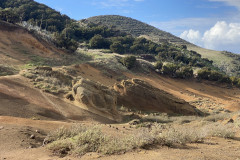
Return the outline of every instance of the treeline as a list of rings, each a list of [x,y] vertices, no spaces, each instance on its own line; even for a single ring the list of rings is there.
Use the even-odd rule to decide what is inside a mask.
[[[196,78],[199,80],[205,80],[214,81],[222,83],[230,84],[231,85],[240,87],[240,78],[233,76],[229,76],[225,73],[218,70],[213,69],[209,67],[198,68],[198,69],[196,72],[196,74],[194,74],[193,67],[192,67],[188,65],[182,65],[174,63],[168,63],[164,64],[160,61],[157,61],[155,64],[155,68],[157,72],[163,74],[163,75],[167,75],[174,78],[180,78],[185,79]]]
[[[61,32],[66,26],[67,25],[73,21],[69,17],[58,12],[43,4],[40,4],[32,0],[1,0],[0,5],[1,8],[0,13],[1,19],[6,21],[15,23],[21,21],[26,21],[40,27],[40,28],[45,29],[52,32]]]
[[[72,51],[76,50],[78,46],[77,42],[88,41],[93,37],[98,34],[106,38],[117,36],[122,36],[126,34],[114,29],[108,27],[95,25],[90,23],[86,26],[80,26],[76,21],[71,19],[67,16],[62,14],[51,8],[43,4],[40,4],[32,0],[0,0],[0,20],[6,21],[10,23],[20,23],[25,21],[34,26],[37,26],[54,34],[56,41],[55,43],[58,47],[65,48]]]

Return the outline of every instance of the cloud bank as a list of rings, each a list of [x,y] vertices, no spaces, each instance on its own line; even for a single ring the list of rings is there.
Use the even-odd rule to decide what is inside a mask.
[[[191,29],[189,30],[184,31],[180,36],[181,38],[186,40],[197,45],[210,49],[219,50],[225,50],[237,53],[240,53],[240,23],[228,23],[224,21],[218,21],[215,25],[208,30],[201,34],[200,31]]]

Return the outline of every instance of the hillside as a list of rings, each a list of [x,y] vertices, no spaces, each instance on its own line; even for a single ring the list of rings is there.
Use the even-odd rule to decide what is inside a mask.
[[[157,160],[174,159],[178,160],[187,159],[191,160],[195,158],[217,160],[221,159],[232,160],[240,159],[240,78],[230,78],[212,65],[212,61],[203,58],[197,52],[189,51],[184,44],[194,46],[166,32],[157,33],[159,30],[143,23],[139,24],[143,29],[139,28],[135,30],[133,36],[127,35],[128,29],[120,31],[115,27],[108,27],[89,23],[81,25],[47,6],[38,3],[32,0],[0,0],[0,160],[48,160],[53,159],[60,160],[95,159],[110,160],[114,159],[118,160],[147,159]],[[156,37],[170,38],[172,44],[163,44],[152,42],[149,37],[154,37],[150,30],[154,30]],[[223,53],[228,57],[237,61],[239,57],[229,53]],[[24,24],[29,24],[33,29],[25,28],[18,15],[24,19]],[[47,39],[42,33],[48,33],[51,38]],[[211,58],[218,58],[213,50]],[[129,19],[136,25],[141,22]],[[146,38],[138,37],[143,32]],[[208,56],[207,51],[202,49],[204,55]],[[181,44],[175,47],[174,43]],[[48,22],[53,22],[50,27]],[[148,32],[143,31],[148,28]]]
[[[202,55],[203,58],[206,58],[213,61],[214,62],[213,64],[229,75],[231,75],[236,76],[236,75],[240,76],[240,70],[238,66],[240,65],[240,61],[237,60],[233,58],[235,56],[228,56],[222,52],[220,51],[215,51],[202,48],[192,44],[184,40],[169,33],[156,28],[152,26],[134,19],[127,17],[120,16],[116,15],[102,15],[104,16],[99,16],[91,17],[86,20],[82,20],[83,22],[100,24],[102,25],[113,26],[120,30],[128,33],[134,36],[139,37],[137,36],[142,36],[153,41],[157,43],[167,42],[172,43],[178,45],[183,45],[181,44],[187,45],[188,49],[191,50],[195,51]]]
[[[189,44],[190,46],[190,43],[184,40],[169,33],[156,28],[152,26],[134,19],[127,17],[120,16],[116,15],[108,15],[104,16],[97,16],[88,18],[87,21],[98,24],[106,25],[110,27],[112,26],[115,27],[120,30],[128,33],[136,37],[143,35],[147,35],[151,37],[151,40],[159,42],[167,42],[179,44]]]

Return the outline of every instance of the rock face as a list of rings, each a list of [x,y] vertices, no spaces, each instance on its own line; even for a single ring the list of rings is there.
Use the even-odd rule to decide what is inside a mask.
[[[118,120],[119,117],[117,113],[117,96],[114,90],[111,89],[99,83],[98,83],[85,79],[82,78],[74,85],[72,90],[72,94],[67,96],[70,100],[75,101],[81,105],[85,107],[90,111],[97,114],[103,115],[109,118],[114,120]]]
[[[196,108],[195,108],[183,100],[181,100],[167,93],[166,92],[152,86],[146,82],[138,79],[133,79],[129,80],[124,80],[119,84],[115,84],[113,89],[119,93],[117,102],[119,106],[123,105],[123,106],[134,109],[145,111],[152,111],[170,113],[180,114],[187,115],[195,115],[199,114],[199,113]]]

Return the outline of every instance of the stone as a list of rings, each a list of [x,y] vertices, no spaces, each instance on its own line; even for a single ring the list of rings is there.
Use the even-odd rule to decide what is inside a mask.
[[[32,134],[30,137],[30,139],[35,139],[35,135]]]

